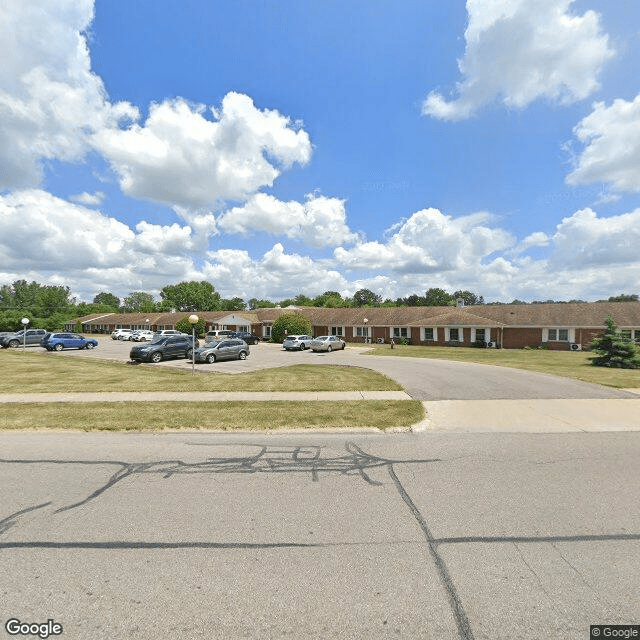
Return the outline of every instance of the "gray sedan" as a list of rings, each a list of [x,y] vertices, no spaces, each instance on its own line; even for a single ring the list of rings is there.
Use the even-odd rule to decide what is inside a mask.
[[[332,336],[321,336],[314,338],[309,347],[315,352],[322,351],[330,352],[334,350],[343,350],[345,347],[345,342],[338,336],[330,335]]]
[[[195,350],[195,361],[199,362],[212,364],[217,361],[237,359],[245,360],[250,352],[249,346],[243,340],[235,339],[228,339],[217,342],[212,342],[208,343],[203,347]]]

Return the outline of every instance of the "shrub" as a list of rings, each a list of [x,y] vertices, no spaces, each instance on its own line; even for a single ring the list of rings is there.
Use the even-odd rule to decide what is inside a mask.
[[[285,330],[287,335],[312,335],[312,327],[311,320],[305,315],[298,313],[284,313],[277,318],[272,325],[271,334],[272,340],[277,343],[282,343],[285,337]]]
[[[640,368],[640,356],[633,341],[619,333],[615,322],[613,318],[609,317],[605,322],[605,331],[602,336],[592,341],[589,348],[598,355],[588,357],[592,365],[606,367],[635,369]]]
[[[175,324],[175,329],[186,334],[191,335],[192,333],[192,326],[188,319],[188,315],[184,317]],[[206,326],[206,322],[204,318],[199,318],[198,322],[194,325],[196,330],[196,336],[201,336],[204,334]]]

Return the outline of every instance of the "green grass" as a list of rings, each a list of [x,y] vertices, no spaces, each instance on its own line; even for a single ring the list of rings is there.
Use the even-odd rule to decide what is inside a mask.
[[[383,401],[241,402],[181,402],[51,403],[3,404],[0,430],[19,430],[26,429],[49,430],[120,431],[155,431],[188,429],[232,431],[236,430],[267,431],[275,429],[344,428],[373,428],[383,430],[399,427],[408,427],[424,419],[424,406],[418,401]]]
[[[399,356],[454,360],[522,369],[561,376],[617,388],[640,388],[640,370],[624,369],[615,369],[592,366],[588,360],[590,353],[565,351],[516,349],[485,349],[458,347],[432,347],[396,345],[394,349],[387,345],[372,345],[372,354],[384,356]]]
[[[150,366],[100,361],[95,359],[64,357],[50,357],[46,354],[23,352],[16,350],[1,350],[0,355],[0,393],[87,392],[150,391],[359,391],[403,390],[401,386],[386,376],[364,368],[320,365],[297,365],[239,374],[229,375],[205,372],[194,375],[189,371]]]

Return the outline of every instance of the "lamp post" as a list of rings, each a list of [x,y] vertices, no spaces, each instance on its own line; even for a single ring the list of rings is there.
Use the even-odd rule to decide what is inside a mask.
[[[365,343],[368,343],[369,341],[368,326],[367,327],[368,320],[369,319],[365,317],[363,320],[364,325],[365,329]]]
[[[27,318],[22,318],[21,322],[23,325],[23,353],[25,352],[26,348],[26,332],[27,326],[29,323],[29,319]]]
[[[195,325],[198,323],[199,319],[198,315],[194,314],[189,316],[188,320],[192,327],[192,375],[194,375],[195,369]]]

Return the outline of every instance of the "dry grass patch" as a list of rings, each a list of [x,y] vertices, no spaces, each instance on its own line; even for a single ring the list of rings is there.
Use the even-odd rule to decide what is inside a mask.
[[[431,347],[398,345],[392,350],[389,345],[373,345],[372,351],[375,355],[415,357],[461,361],[515,368],[567,377],[587,382],[618,388],[640,388],[640,370],[616,369],[593,366],[588,362],[589,352],[579,352],[526,349],[487,349],[456,347]]]
[[[228,402],[172,402],[62,403],[12,403],[2,405],[2,417],[0,424],[2,430],[36,429],[40,430],[129,431],[155,431],[187,429],[232,431],[237,430],[255,430],[329,428],[373,428],[383,430],[398,427],[408,427],[424,419],[424,406],[418,401],[370,401],[248,402],[232,401]]]
[[[56,357],[49,354],[25,353],[14,350],[1,350],[0,355],[0,393],[38,393],[144,391],[303,391],[373,391],[402,390],[401,386],[386,376],[364,368],[326,365],[297,365],[254,372],[230,375],[209,372],[192,375],[190,371],[171,369],[149,365],[135,365],[80,358]]]

